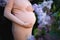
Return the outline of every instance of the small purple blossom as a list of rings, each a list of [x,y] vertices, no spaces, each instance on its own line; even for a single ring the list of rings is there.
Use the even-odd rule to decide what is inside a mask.
[[[32,35],[30,35],[27,40],[36,40],[34,36]]]

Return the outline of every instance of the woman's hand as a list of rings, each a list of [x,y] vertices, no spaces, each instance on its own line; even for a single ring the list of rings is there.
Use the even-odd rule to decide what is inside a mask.
[[[23,26],[26,28],[32,28],[33,27],[32,23],[25,23]]]

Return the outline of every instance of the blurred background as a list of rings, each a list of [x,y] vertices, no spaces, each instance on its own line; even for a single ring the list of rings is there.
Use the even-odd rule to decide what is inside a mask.
[[[45,27],[41,27],[39,30],[38,26],[39,26],[38,20],[38,16],[34,10],[36,18],[37,19],[32,31],[32,36],[33,34],[36,39],[37,40],[60,40],[60,0],[53,0],[53,2],[51,6],[50,13],[51,11],[51,14],[47,14],[51,17],[51,21],[52,21],[51,25],[45,25]],[[0,40],[14,40],[13,37],[11,30],[12,26],[12,25],[11,21],[10,21],[3,16],[4,12],[4,6],[0,6]],[[37,4],[37,5],[42,3],[44,1],[42,0],[33,0],[31,1],[32,5]],[[47,1],[49,0],[45,0]]]

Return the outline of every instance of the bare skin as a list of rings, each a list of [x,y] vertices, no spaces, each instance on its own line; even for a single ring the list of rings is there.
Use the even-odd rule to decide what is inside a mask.
[[[31,35],[33,26],[36,20],[35,16],[33,12],[33,9],[31,3],[27,0],[8,0],[8,2],[5,8],[4,15],[5,17],[12,21],[12,32],[15,40],[27,40],[28,36]],[[13,13],[11,13],[12,10]]]

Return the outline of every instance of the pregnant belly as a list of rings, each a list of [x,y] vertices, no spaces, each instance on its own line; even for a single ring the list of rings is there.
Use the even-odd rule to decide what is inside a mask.
[[[34,24],[36,20],[35,16],[33,12],[24,12],[18,11],[20,12],[15,12],[14,15],[18,18],[24,22],[31,23],[33,23]]]

